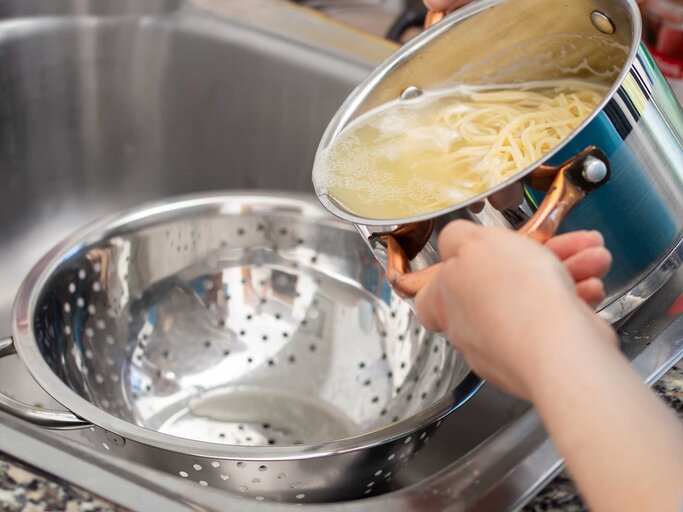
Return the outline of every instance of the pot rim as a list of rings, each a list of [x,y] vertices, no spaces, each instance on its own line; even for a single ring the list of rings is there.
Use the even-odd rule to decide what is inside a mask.
[[[438,401],[414,415],[385,427],[351,437],[332,441],[281,447],[261,446],[249,447],[193,440],[162,433],[126,421],[104,411],[77,394],[54,373],[43,357],[36,340],[33,321],[34,313],[43,288],[63,260],[78,250],[118,231],[153,222],[159,222],[183,212],[201,213],[207,211],[230,212],[239,213],[239,205],[246,200],[252,202],[256,200],[269,205],[296,207],[318,222],[332,221],[339,225],[338,220],[330,219],[311,196],[278,192],[231,191],[221,194],[214,193],[186,195],[147,204],[135,209],[108,216],[74,233],[45,254],[26,276],[16,296],[12,314],[13,343],[21,359],[33,377],[48,394],[74,414],[93,424],[127,439],[166,450],[193,456],[215,458],[219,460],[258,461],[303,460],[357,451],[390,443],[436,423],[460,407],[479,390],[484,381],[470,370],[456,387]]]
[[[335,216],[353,224],[394,229],[400,225],[425,221],[460,210],[480,201],[520,180],[564,149],[578,133],[582,131],[598,116],[620,88],[631,69],[639,51],[642,32],[642,23],[640,13],[635,0],[619,0],[627,6],[633,28],[628,56],[619,74],[600,103],[584,121],[557,146],[522,171],[482,193],[448,207],[431,212],[410,217],[387,219],[375,219],[358,216],[348,211],[340,205],[313,181],[315,193],[323,206]],[[359,106],[393,69],[461,22],[500,4],[514,0],[478,0],[454,12],[401,47],[389,57],[366,78],[347,98],[338,110],[328,125],[319,144],[316,154],[314,167],[318,162],[323,149],[327,148],[354,119],[353,115]]]

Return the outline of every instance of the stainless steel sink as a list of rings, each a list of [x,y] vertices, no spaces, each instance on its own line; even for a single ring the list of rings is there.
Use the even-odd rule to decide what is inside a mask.
[[[39,256],[68,233],[102,215],[151,200],[189,192],[225,189],[258,189],[311,191],[310,172],[314,151],[328,121],[348,93],[394,46],[330,21],[308,11],[277,0],[134,0],[104,3],[94,0],[5,0],[0,6],[0,167],[4,181],[0,189],[0,332],[8,335],[11,304],[20,281]],[[363,501],[325,507],[353,510],[372,505],[390,510],[437,510],[446,506],[517,506],[562,467],[534,412],[526,405],[487,386],[445,423],[429,445],[395,480],[395,490],[363,506]],[[683,290],[683,277],[680,273],[625,327],[640,334],[626,343],[629,356],[641,365],[644,377],[654,378],[683,354],[683,326],[662,314],[669,302]],[[0,361],[0,388],[25,401],[55,407],[14,357]],[[222,503],[219,509],[245,505],[231,496],[216,497],[210,490],[189,487],[177,479],[155,475],[150,481],[175,482],[165,486],[195,502]],[[79,432],[55,433],[24,427],[22,431],[73,454],[83,441]],[[22,446],[0,437],[0,448],[22,458]],[[106,468],[127,474],[119,462],[109,462]],[[47,470],[59,472],[59,464],[43,460]],[[16,430],[16,423],[0,415],[0,422]],[[62,477],[78,480],[78,472],[71,471]]]

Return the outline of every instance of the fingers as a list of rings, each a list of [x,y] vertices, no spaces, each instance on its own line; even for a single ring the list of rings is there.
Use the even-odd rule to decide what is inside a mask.
[[[479,236],[480,230],[485,229],[471,222],[463,220],[456,220],[451,222],[440,232],[438,242],[441,258],[445,260],[458,254],[461,247],[468,241]]]
[[[604,246],[604,240],[601,234],[596,231],[576,231],[552,237],[545,245],[548,248],[555,253],[558,258],[564,260],[581,251],[593,247]]]
[[[432,332],[441,332],[445,330],[445,326],[441,325],[443,303],[436,283],[440,281],[438,274],[437,277],[425,286],[416,296],[414,300],[415,306],[415,311],[418,319],[423,326],[428,330]]]
[[[612,261],[611,253],[605,247],[591,247],[565,259],[563,263],[573,278],[577,283],[593,277],[600,278],[604,277],[609,271]]]
[[[488,199],[491,204],[496,210],[501,211],[518,207],[522,202],[524,198],[524,191],[521,182],[517,182],[489,196]]]
[[[605,290],[603,282],[598,277],[593,277],[580,282],[576,286],[576,291],[578,296],[593,308],[597,307],[605,298]]]

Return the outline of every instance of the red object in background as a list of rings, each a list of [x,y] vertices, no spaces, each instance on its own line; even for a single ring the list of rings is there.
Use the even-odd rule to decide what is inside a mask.
[[[671,84],[672,88],[683,104],[683,0],[640,0],[639,4],[643,18],[643,38],[660,68]]]

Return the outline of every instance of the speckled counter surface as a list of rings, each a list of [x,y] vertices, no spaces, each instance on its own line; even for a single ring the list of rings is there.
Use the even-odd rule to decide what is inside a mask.
[[[68,512],[87,511],[95,512],[104,511],[124,512],[121,508],[101,500],[72,485],[62,483],[8,458],[0,452],[0,511],[42,512],[63,510]],[[571,481],[566,474],[562,474],[552,482],[525,508],[525,512],[550,511],[567,511],[574,512],[587,510]],[[683,421],[683,362],[670,371],[656,384],[655,389],[679,415]]]

